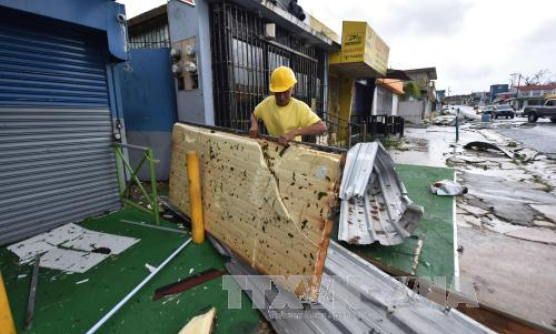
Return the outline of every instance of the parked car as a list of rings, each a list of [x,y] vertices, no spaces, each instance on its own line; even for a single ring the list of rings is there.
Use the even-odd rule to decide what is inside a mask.
[[[494,106],[492,105],[487,105],[489,106],[485,106],[482,110],[481,113],[486,114],[491,114],[491,117],[494,117],[495,115],[495,111],[496,111]]]
[[[548,99],[544,105],[527,107],[524,109],[524,113],[530,123],[534,123],[540,118],[548,117],[552,123],[556,123],[556,99]]]
[[[495,111],[494,115],[496,119],[501,116],[505,116],[507,120],[507,118],[515,118],[515,111],[510,105],[506,104],[504,105],[498,105],[494,107]]]

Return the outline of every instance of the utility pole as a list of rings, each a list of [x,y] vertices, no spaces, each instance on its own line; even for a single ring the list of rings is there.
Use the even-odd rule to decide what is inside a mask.
[[[522,77],[520,73],[518,73],[518,85],[516,87],[516,111],[520,109],[519,106],[519,89],[521,78]]]

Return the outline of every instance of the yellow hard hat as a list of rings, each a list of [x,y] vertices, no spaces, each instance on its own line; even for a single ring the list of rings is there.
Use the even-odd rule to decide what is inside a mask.
[[[284,92],[288,90],[294,86],[297,82],[294,72],[288,67],[284,66],[280,66],[273,71],[271,75],[270,81],[270,85],[269,90],[274,93]]]

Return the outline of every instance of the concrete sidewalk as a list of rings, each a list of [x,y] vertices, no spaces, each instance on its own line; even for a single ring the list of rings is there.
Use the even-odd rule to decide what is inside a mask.
[[[501,135],[494,130],[482,127],[473,129],[471,125],[462,125],[459,143],[455,143],[455,127],[435,126],[407,129],[403,144],[391,153],[396,163],[408,163],[442,167],[449,166],[456,169],[459,181],[469,188],[469,193],[457,199],[458,244],[460,252],[460,270],[462,277],[474,283],[479,300],[491,304],[534,322],[556,327],[556,278],[556,196],[554,192],[556,184],[556,162],[548,159],[545,154],[540,154],[530,163],[510,158],[501,153],[469,151],[462,147],[470,141],[484,141],[502,146],[509,150],[534,154],[523,145]]]

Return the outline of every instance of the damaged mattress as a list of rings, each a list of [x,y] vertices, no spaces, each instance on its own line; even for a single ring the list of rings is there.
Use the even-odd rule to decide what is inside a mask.
[[[188,216],[190,211],[186,157],[188,151],[199,151],[201,183],[205,228],[209,233],[259,272],[268,275],[275,275],[274,281],[281,287],[293,292],[302,299],[316,301],[332,226],[329,215],[331,207],[336,205],[335,191],[339,177],[341,155],[318,151],[302,144],[293,143],[286,147],[261,139],[251,139],[247,137],[183,124],[175,124],[172,136],[172,160],[170,174],[170,203]],[[304,277],[301,281],[288,280],[291,275]]]

